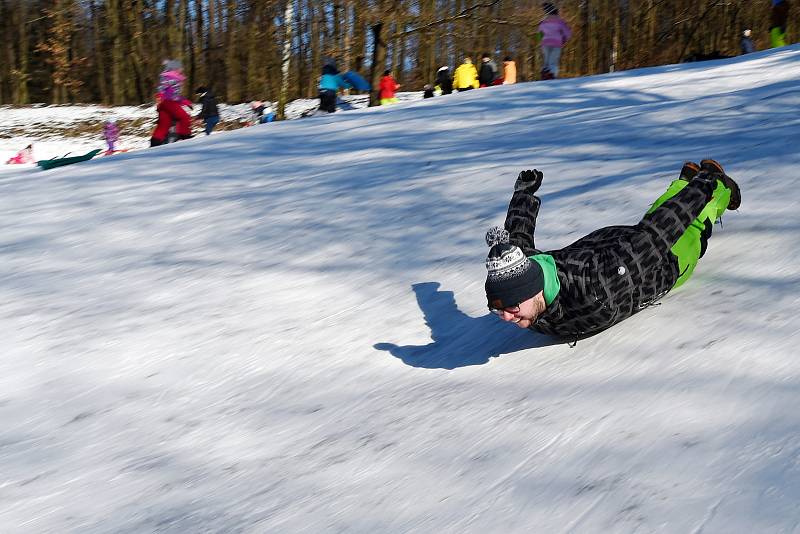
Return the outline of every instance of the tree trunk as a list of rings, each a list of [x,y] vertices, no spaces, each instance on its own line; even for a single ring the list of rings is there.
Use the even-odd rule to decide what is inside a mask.
[[[18,48],[16,68],[14,68],[12,73],[13,93],[13,100],[15,104],[27,104],[30,100],[28,83],[30,79],[29,64],[30,44],[26,21],[29,12],[26,4],[26,0],[17,1],[17,8],[16,21],[18,30],[17,35]]]
[[[281,70],[281,85],[280,94],[278,102],[277,119],[281,120],[285,119],[285,111],[288,95],[292,37],[294,0],[287,0],[285,9],[284,24],[285,29],[284,42]]]
[[[204,20],[204,9],[203,11],[204,0],[195,0],[195,8],[194,10],[196,18],[193,25],[193,44],[192,48],[193,52],[192,57],[191,66],[187,73],[189,85],[193,87],[200,80],[205,80],[207,76],[206,64],[207,64],[205,25]]]
[[[105,65],[105,51],[103,44],[100,22],[100,16],[99,9],[94,0],[91,0],[89,8],[92,21],[93,43],[93,53],[97,84],[100,100],[103,104],[109,104],[110,100],[107,82],[107,75]]]
[[[0,51],[2,61],[0,61],[0,103],[7,102],[11,93],[11,89],[12,71],[16,63],[13,43],[13,29],[14,23],[13,16],[8,7],[5,0],[0,0],[0,32],[7,37],[4,40],[3,47]]]
[[[366,56],[366,50],[367,26],[364,17],[364,10],[359,7],[354,8],[353,19],[353,37],[352,42],[354,63],[351,65],[351,69],[364,75],[363,69]]]
[[[138,101],[144,101],[151,88],[147,85],[153,85],[146,80],[142,69],[145,56],[142,43],[144,33],[143,24],[144,13],[141,0],[132,3],[126,11],[128,18],[128,26],[132,33],[129,40],[130,45],[129,54],[129,61],[134,79],[133,87],[135,90]]]
[[[579,69],[581,73],[590,73],[589,66],[590,27],[589,12],[589,0],[580,0],[579,11],[580,9],[580,50],[580,67]]]
[[[389,38],[386,43],[391,42],[391,68],[399,78],[400,74],[401,54],[402,46],[400,38],[394,39]],[[397,16],[395,15],[394,19],[390,27],[391,29],[391,35],[397,35],[399,32]]]
[[[372,88],[370,95],[369,106],[376,106],[380,104],[379,97],[379,89],[378,91],[380,77],[385,66],[387,50],[386,44],[382,36],[383,22],[379,21],[371,25],[371,29],[373,40],[373,58],[370,75],[370,83]]]
[[[294,15],[295,17],[294,23],[297,31],[298,49],[295,62],[297,83],[295,92],[298,97],[302,97],[307,93],[309,56],[308,51],[308,32],[307,19],[303,17],[303,13],[308,11],[307,0],[298,0],[298,5]]]
[[[240,28],[236,14],[236,0],[228,0],[226,12],[227,28],[225,54],[225,98],[230,102],[237,102],[241,101],[243,91],[241,73],[241,65],[238,54],[237,37]]]
[[[53,7],[44,11],[48,25],[45,39],[37,45],[37,50],[47,57],[46,61],[50,66],[51,74],[50,101],[55,104],[62,104],[67,102],[67,86],[69,79],[69,48],[71,28],[66,0],[57,0]]]
[[[122,37],[119,19],[120,13],[119,4],[119,0],[107,0],[108,36],[111,43],[111,88],[110,99],[112,105],[120,105],[124,103],[123,72],[124,55],[122,45]]]
[[[352,4],[352,0],[346,0],[344,3],[344,13],[342,26],[343,36],[343,56],[342,71],[349,71],[352,67],[352,49],[351,51],[353,29]]]
[[[316,5],[316,0],[310,0],[309,5],[310,10],[309,15],[311,18],[311,39],[310,44],[312,56],[311,67],[311,79],[313,83],[310,83],[307,96],[310,98],[317,96],[318,88],[316,82],[321,71],[322,59],[321,19],[322,15],[320,14]]]
[[[185,72],[189,74],[190,80],[196,70],[195,66],[198,60],[197,49],[195,42],[195,32],[192,23],[189,4],[191,0],[183,0],[183,8],[181,16],[181,28],[183,28],[183,37],[184,43],[182,49],[183,53],[182,62]]]
[[[207,0],[208,10],[206,57],[206,77],[199,80],[198,85],[209,86],[212,80],[217,79],[216,60],[218,48],[217,33],[217,0]]]

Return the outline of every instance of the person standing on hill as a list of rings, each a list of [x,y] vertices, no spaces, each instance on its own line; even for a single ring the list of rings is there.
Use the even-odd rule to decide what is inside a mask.
[[[103,136],[107,144],[107,149],[105,153],[107,155],[113,154],[115,151],[115,145],[119,138],[120,131],[115,119],[110,119],[104,123]]]
[[[728,176],[718,162],[707,158],[698,163],[685,162],[678,177],[650,208],[638,224],[630,226],[610,226],[596,230],[564,248],[544,252],[535,248],[534,235],[541,199],[535,195],[542,182],[543,173],[535,169],[521,172],[516,181],[503,228],[493,227],[486,235],[486,243],[491,247],[486,260],[487,275],[485,289],[489,310],[504,321],[573,342],[606,329],[655,303],[690,277],[698,261],[705,253],[714,223],[725,211],[739,209],[742,194],[735,181]]]
[[[545,13],[545,17],[540,23],[538,28],[541,41],[541,51],[543,62],[543,78],[557,78],[559,73],[559,66],[562,49],[572,35],[571,27],[559,16],[559,10],[551,2],[545,2],[542,6]]]
[[[453,87],[453,81],[451,77],[449,67],[447,66],[443,66],[438,69],[434,85],[439,87],[442,95],[447,95],[452,93]]]
[[[387,105],[397,103],[396,91],[400,88],[400,86],[393,77],[390,70],[385,70],[379,84],[380,105]]]
[[[755,46],[751,38],[751,29],[745,29],[742,34],[742,37],[740,43],[741,53],[746,54],[755,52]]]
[[[473,89],[479,87],[478,74],[476,69],[470,57],[465,57],[463,63],[454,71],[453,88],[460,92]]]
[[[492,86],[497,78],[497,69],[496,65],[487,52],[482,55],[478,79],[480,87],[487,87]]]
[[[204,122],[205,135],[210,135],[210,134],[220,119],[216,100],[211,90],[202,86],[197,88],[195,92],[199,97],[199,103],[202,105],[200,113],[195,118]]]
[[[166,143],[172,123],[176,123],[175,132],[178,140],[191,138],[191,118],[182,106],[193,108],[193,103],[180,94],[180,89],[186,78],[182,71],[182,63],[177,60],[167,60],[163,63],[164,69],[159,77],[159,85],[156,96],[158,118],[157,125],[151,137],[150,146],[158,146]]]
[[[339,89],[347,89],[352,87],[339,73],[336,67],[329,63],[323,66],[322,73],[319,84],[319,94],[320,102],[319,109],[333,114],[336,110],[336,100]]]
[[[770,23],[770,38],[772,48],[786,46],[786,25],[788,16],[789,8],[788,0],[771,0]]]
[[[517,80],[516,64],[511,56],[506,56],[504,60],[504,69],[503,84],[515,84]]]

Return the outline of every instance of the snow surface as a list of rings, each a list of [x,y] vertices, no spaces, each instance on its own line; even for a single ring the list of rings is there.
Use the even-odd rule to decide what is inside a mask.
[[[107,146],[102,133],[102,125],[109,120],[117,121],[120,129],[120,137],[114,148],[125,151],[140,150],[150,147],[150,137],[154,128],[157,112],[154,105],[126,106],[78,105],[80,106],[38,104],[31,106],[0,106],[0,165],[29,144],[33,144],[35,160],[39,160],[83,154],[97,148],[106,150]],[[220,123],[211,135],[223,134],[223,125],[236,122],[236,128],[255,119],[248,103],[231,105],[219,102]],[[298,99],[286,104],[286,118],[292,120],[312,116],[318,108],[319,99]],[[368,107],[369,95],[349,95],[338,97],[338,111],[346,111]],[[397,95],[401,102],[422,100],[422,92],[405,92]],[[193,135],[204,136],[204,126],[201,121],[192,121]],[[185,109],[195,116],[199,110],[196,106],[193,110]],[[87,133],[92,125],[96,133]],[[272,103],[270,110],[277,108],[277,103]],[[5,171],[0,166],[0,175]]]
[[[51,170],[5,166],[0,175],[0,339],[0,528],[4,533],[277,532],[582,533],[586,532],[763,533],[800,531],[800,368],[797,327],[800,247],[797,184],[800,89],[800,47],[794,46],[733,59],[493,88],[409,103],[247,128]],[[685,159],[718,158],[743,188],[742,208],[725,216],[692,280],[654,306],[573,348],[497,320],[484,306],[484,230],[501,223],[516,174],[533,166],[545,172],[536,245],[546,250],[560,247],[603,225],[635,223],[675,176]]]

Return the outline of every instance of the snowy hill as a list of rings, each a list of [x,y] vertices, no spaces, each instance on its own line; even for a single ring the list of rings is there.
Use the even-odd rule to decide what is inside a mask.
[[[103,134],[104,121],[114,120],[117,124],[121,134],[114,149],[128,151],[150,148],[150,138],[153,132],[157,115],[155,105],[128,106],[76,105],[53,105],[35,104],[30,106],[16,106],[0,105],[0,164],[4,163],[21,149],[32,143],[35,160],[55,158],[68,154],[72,156],[85,153],[98,148],[105,151],[107,147]],[[212,136],[243,127],[254,123],[254,112],[248,103],[231,105],[219,103],[220,123],[215,127]],[[319,103],[319,99],[298,99],[287,103],[286,116],[289,121],[315,115]],[[368,107],[369,95],[340,96],[338,105],[340,112]],[[402,102],[422,100],[422,91],[398,93],[398,99]],[[198,120],[191,123],[195,136],[204,136],[204,123]],[[18,171],[0,166],[0,174]],[[262,129],[270,125],[257,125]],[[196,108],[190,112],[197,115]],[[267,113],[274,109],[270,106]]]
[[[800,529],[800,363],[796,350],[800,251],[797,182],[800,90],[800,46],[735,59],[648,69],[603,76],[496,87],[422,101],[248,128],[48,171],[4,169],[0,177],[0,338],[0,523],[6,533],[234,532],[434,532],[438,533],[665,532],[792,532]],[[545,171],[536,244],[545,250],[562,246],[603,225],[635,223],[688,159],[717,158],[743,187],[742,209],[725,217],[692,279],[657,305],[574,347],[498,322],[484,307],[484,230],[502,221],[515,176],[525,168]]]

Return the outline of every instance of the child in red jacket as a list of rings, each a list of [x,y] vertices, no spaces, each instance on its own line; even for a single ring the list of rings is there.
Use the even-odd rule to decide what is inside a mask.
[[[389,70],[384,71],[379,87],[380,104],[385,105],[398,102],[396,95],[396,91],[401,87],[392,76]]]

